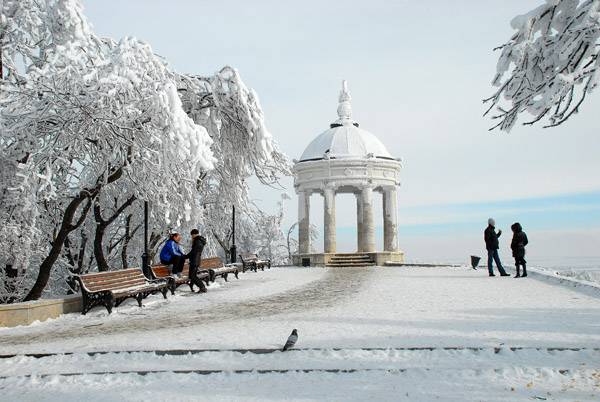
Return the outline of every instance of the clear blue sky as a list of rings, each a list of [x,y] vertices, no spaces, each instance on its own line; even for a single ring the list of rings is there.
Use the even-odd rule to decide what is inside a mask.
[[[536,255],[600,255],[600,179],[600,142],[598,118],[593,111],[600,109],[600,95],[594,93],[575,118],[559,128],[518,127],[509,134],[486,132],[491,122],[482,116],[481,99],[490,94],[497,56],[491,49],[511,37],[510,19],[541,4],[542,0],[470,1],[301,1],[204,1],[108,0],[84,2],[85,12],[99,34],[113,37],[134,36],[147,41],[179,71],[207,75],[228,64],[238,68],[245,82],[259,93],[269,128],[290,158],[297,158],[312,138],[324,131],[335,118],[340,81],[347,78],[352,93],[354,116],[361,126],[377,135],[393,154],[405,160],[399,199],[401,244],[410,259],[452,259],[481,251],[481,233],[488,216],[495,216],[505,232],[516,219],[533,235],[531,250]],[[338,242],[343,249],[352,250],[354,243],[354,201],[348,197],[338,198]],[[322,227],[322,200],[314,195],[311,218]],[[284,182],[293,198],[289,203],[289,225],[295,221],[296,209],[291,179]],[[279,194],[254,191],[267,208],[273,206]]]

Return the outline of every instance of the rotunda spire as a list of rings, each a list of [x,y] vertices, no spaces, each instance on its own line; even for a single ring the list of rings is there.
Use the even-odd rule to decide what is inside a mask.
[[[352,117],[351,96],[349,92],[346,80],[342,80],[342,88],[340,92],[339,99],[339,104],[337,109],[338,117],[339,117],[335,124],[350,125],[354,124]]]

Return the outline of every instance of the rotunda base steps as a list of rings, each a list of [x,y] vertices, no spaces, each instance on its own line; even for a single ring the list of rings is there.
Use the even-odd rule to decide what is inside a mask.
[[[325,264],[328,267],[356,267],[375,266],[375,263],[368,254],[335,254],[330,257],[330,261]]]
[[[401,251],[394,252],[386,251],[379,251],[377,252],[336,253],[317,253],[299,254],[293,255],[293,264],[297,266],[311,267],[358,267],[383,266],[387,263],[404,263],[404,253]]]

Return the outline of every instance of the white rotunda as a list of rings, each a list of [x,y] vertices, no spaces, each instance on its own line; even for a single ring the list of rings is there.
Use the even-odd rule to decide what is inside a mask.
[[[400,160],[393,157],[375,135],[358,127],[358,123],[352,120],[351,98],[344,80],[339,98],[338,118],[329,129],[318,136],[309,144],[298,161],[294,161],[295,190],[298,196],[299,251],[294,260],[295,265],[314,266],[340,266],[383,265],[386,261],[403,262],[403,252],[398,249],[397,196],[397,188],[400,184],[399,178],[401,166]],[[357,207],[357,253],[336,253],[336,245],[335,198],[339,193],[350,193],[356,195]],[[324,200],[324,253],[311,253],[310,234],[310,196],[315,193],[320,194]],[[384,251],[377,251],[375,244],[375,224],[373,216],[373,192],[383,193],[383,205]]]

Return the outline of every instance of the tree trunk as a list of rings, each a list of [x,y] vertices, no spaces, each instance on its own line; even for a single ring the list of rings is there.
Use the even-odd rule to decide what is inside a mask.
[[[212,232],[213,236],[217,241],[217,242],[223,250],[225,254],[226,261],[230,261],[230,244],[224,240],[222,240],[214,230]],[[232,236],[230,235],[229,234],[228,239]]]
[[[52,267],[61,254],[62,248],[66,240],[69,233],[74,230],[82,224],[90,208],[91,204],[87,193],[82,191],[70,202],[65,211],[59,232],[53,241],[50,252],[46,258],[42,261],[35,284],[25,298],[24,301],[36,300],[39,299],[49,280]],[[83,210],[78,221],[74,224],[71,223],[79,207],[87,198],[88,201]]]
[[[82,273],[86,247],[88,239],[88,238],[86,234],[83,229],[81,235],[82,238],[78,255],[77,256],[77,267],[75,273],[80,274]]]
[[[63,247],[68,234],[82,225],[92,204],[92,200],[97,196],[104,183],[99,178],[96,185],[93,189],[82,189],[79,193],[69,204],[65,210],[59,231],[52,243],[51,249],[48,255],[41,263],[36,281],[31,290],[24,299],[24,301],[36,300],[40,298],[43,291],[47,285],[54,264],[60,256]],[[106,185],[112,183],[120,178],[123,172],[122,166],[112,172],[106,181]],[[78,220],[74,225],[72,222],[79,207],[86,199],[88,201],[80,215]]]
[[[131,196],[127,201],[118,208],[112,216],[105,220],[102,217],[99,203],[94,204],[94,214],[97,225],[96,226],[94,242],[94,255],[100,272],[110,270],[104,254],[103,239],[106,228],[127,208],[136,200],[136,196]]]
[[[121,252],[122,266],[123,270],[128,268],[127,253],[128,244],[131,238],[130,232],[130,228],[132,215],[130,214],[126,217],[125,232]]]

